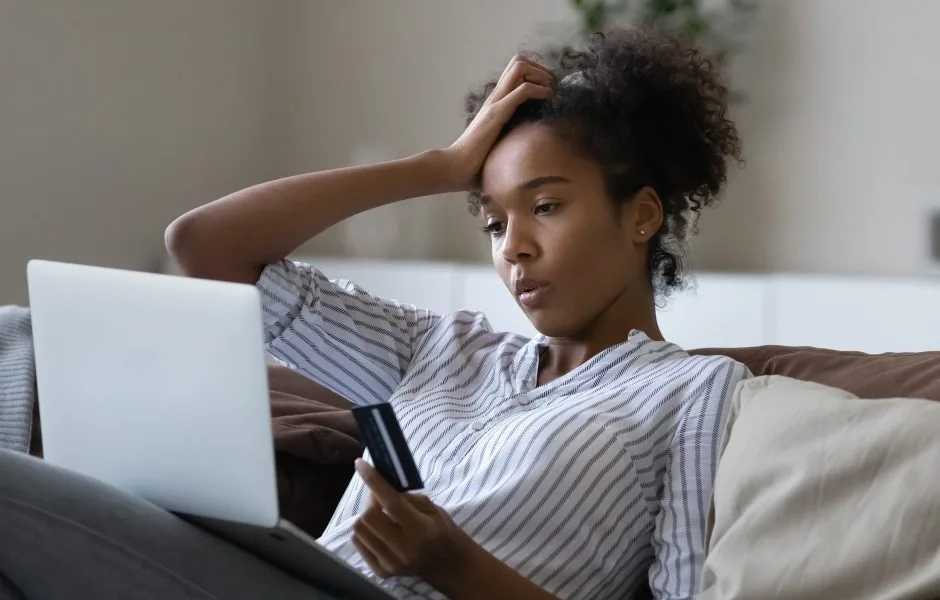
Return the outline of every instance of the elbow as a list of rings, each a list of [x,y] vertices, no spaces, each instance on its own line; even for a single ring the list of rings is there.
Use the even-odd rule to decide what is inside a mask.
[[[207,260],[206,241],[200,231],[201,226],[196,215],[191,211],[175,219],[166,229],[164,235],[164,241],[167,252],[183,275],[191,277],[211,278],[210,261]]]
[[[188,277],[253,284],[257,281],[263,268],[247,262],[242,263],[238,262],[238,247],[227,233],[215,224],[209,225],[206,220],[206,215],[197,209],[184,214],[173,221],[165,230],[164,239],[166,250],[181,274]]]
[[[184,217],[179,217],[169,224],[165,230],[164,235],[164,241],[165,247],[169,256],[177,262],[180,255],[184,248],[183,244],[185,232],[185,226],[181,224]]]

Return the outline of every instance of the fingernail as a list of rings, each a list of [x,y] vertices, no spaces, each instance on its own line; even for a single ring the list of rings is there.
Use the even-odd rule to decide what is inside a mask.
[[[357,458],[354,462],[354,466],[356,470],[356,471],[361,473],[366,468],[366,464],[364,460],[360,458]]]

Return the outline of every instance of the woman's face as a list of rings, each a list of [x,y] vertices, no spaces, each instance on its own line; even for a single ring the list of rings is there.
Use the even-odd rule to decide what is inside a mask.
[[[494,147],[484,165],[481,182],[481,219],[491,238],[493,262],[503,281],[538,331],[552,338],[578,338],[589,334],[594,327],[603,326],[605,314],[627,308],[643,296],[637,295],[650,287],[645,265],[645,245],[661,221],[661,211],[650,218],[650,211],[660,210],[658,202],[634,201],[617,208],[608,196],[600,169],[548,126],[535,124],[516,128]]]

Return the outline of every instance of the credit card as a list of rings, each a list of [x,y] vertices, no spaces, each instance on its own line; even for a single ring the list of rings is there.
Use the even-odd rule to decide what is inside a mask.
[[[396,489],[401,492],[422,489],[424,486],[412,454],[408,446],[392,407],[388,402],[373,405],[354,407],[352,412],[357,423],[363,440],[370,453],[376,470]]]

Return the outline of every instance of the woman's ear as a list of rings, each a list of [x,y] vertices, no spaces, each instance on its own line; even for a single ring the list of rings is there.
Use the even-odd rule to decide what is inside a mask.
[[[654,237],[663,224],[663,209],[661,200],[654,189],[648,186],[642,188],[627,205],[627,210],[623,213],[624,220],[623,225],[628,238],[636,244],[644,244]]]

